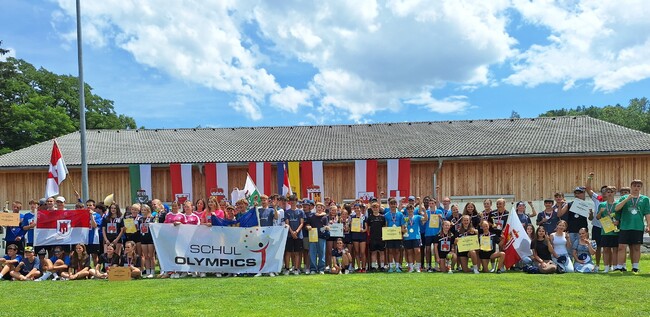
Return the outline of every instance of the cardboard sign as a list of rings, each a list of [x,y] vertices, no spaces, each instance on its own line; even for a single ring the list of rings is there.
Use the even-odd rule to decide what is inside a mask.
[[[386,241],[389,240],[402,240],[403,235],[402,235],[401,231],[401,227],[383,227],[382,230],[382,240]]]
[[[314,228],[313,227],[310,231],[309,229],[309,242],[312,243],[317,243],[318,241],[318,229]]]
[[[0,226],[18,226],[20,222],[20,214],[18,213],[0,213]]]
[[[136,227],[133,219],[131,218],[128,218],[124,219],[124,224],[126,233],[132,234],[137,232],[137,228]]]
[[[458,248],[458,252],[465,252],[479,249],[480,247],[478,239],[478,236],[474,235],[475,236],[469,236],[463,237],[456,239]]]
[[[360,218],[352,218],[351,225],[351,232],[361,232],[361,225]]]
[[[108,272],[108,280],[111,281],[130,281],[131,279],[131,269],[128,267],[111,267],[109,271]]]
[[[344,224],[342,223],[336,223],[330,225],[330,236],[333,237],[344,237],[344,230],[343,232]]]

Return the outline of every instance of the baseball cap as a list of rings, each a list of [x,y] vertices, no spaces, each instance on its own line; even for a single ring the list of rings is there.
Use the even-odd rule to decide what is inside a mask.
[[[57,202],[61,202],[65,203],[65,198],[62,196],[58,196],[56,199]]]
[[[314,200],[310,200],[309,199],[308,204],[314,206],[315,204]]]
[[[408,200],[415,200],[415,196],[410,196],[409,195]]]
[[[38,251],[38,255],[41,255],[45,256],[46,254],[46,249],[42,248],[44,249],[41,249]]]
[[[371,197],[369,201],[373,202],[374,201],[378,201],[377,197]]]
[[[574,190],[574,192],[585,192],[585,188],[580,186],[578,188],[577,186]]]
[[[526,204],[522,201],[519,201],[517,204],[517,206],[523,205],[524,207],[525,205]]]
[[[24,252],[27,253],[27,252],[32,253],[34,252],[34,250],[32,246],[27,246],[24,248]]]

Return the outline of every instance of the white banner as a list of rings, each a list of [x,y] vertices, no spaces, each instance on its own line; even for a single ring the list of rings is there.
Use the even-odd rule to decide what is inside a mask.
[[[263,273],[280,272],[283,264],[283,258],[288,231],[286,227],[252,227],[248,228],[230,227],[185,225],[161,224],[149,224],[162,271],[197,272],[236,273]]]

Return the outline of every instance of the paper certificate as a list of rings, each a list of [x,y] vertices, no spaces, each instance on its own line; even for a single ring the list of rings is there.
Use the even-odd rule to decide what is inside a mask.
[[[458,252],[465,252],[473,250],[476,250],[480,248],[478,238],[478,236],[465,236],[467,237],[458,238],[457,240]]]
[[[440,218],[438,214],[431,214],[431,216],[429,222],[429,228],[439,228],[439,226]]]
[[[361,232],[361,225],[360,218],[352,218],[351,225],[351,232]]]
[[[131,279],[131,269],[128,267],[111,267],[109,271],[108,272],[108,280],[111,281],[130,281]]]
[[[617,228],[614,224],[611,217],[609,216],[605,216],[600,218],[600,221],[602,225],[602,227],[605,233],[609,233],[617,230]]]
[[[318,232],[316,228],[311,228],[313,229],[309,230],[309,242],[312,243],[312,242],[317,243],[318,241]]]
[[[401,232],[401,227],[383,227],[382,230],[382,240],[386,241],[387,240],[401,240],[403,236]]]
[[[576,198],[573,202],[570,211],[576,214],[586,217],[588,217],[590,209],[594,208],[594,204],[590,201],[581,200]]]
[[[132,234],[137,232],[137,228],[136,227],[133,219],[129,218],[125,219],[124,220],[124,224],[126,233]]]
[[[492,247],[491,238],[488,236],[481,236],[480,239],[480,250],[483,251],[488,251],[486,252],[492,251]]]
[[[330,236],[333,237],[344,237],[344,233],[343,228],[344,224],[340,223],[330,224]]]
[[[20,220],[20,214],[18,213],[4,213],[0,212],[0,226],[19,226]]]

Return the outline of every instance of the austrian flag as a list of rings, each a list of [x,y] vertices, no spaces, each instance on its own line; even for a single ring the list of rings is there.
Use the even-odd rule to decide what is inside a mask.
[[[87,244],[90,225],[90,214],[88,210],[55,210],[53,211],[39,211],[37,217],[38,221],[34,233],[35,239],[34,243],[36,246],[47,245],[72,245],[80,243]]]

